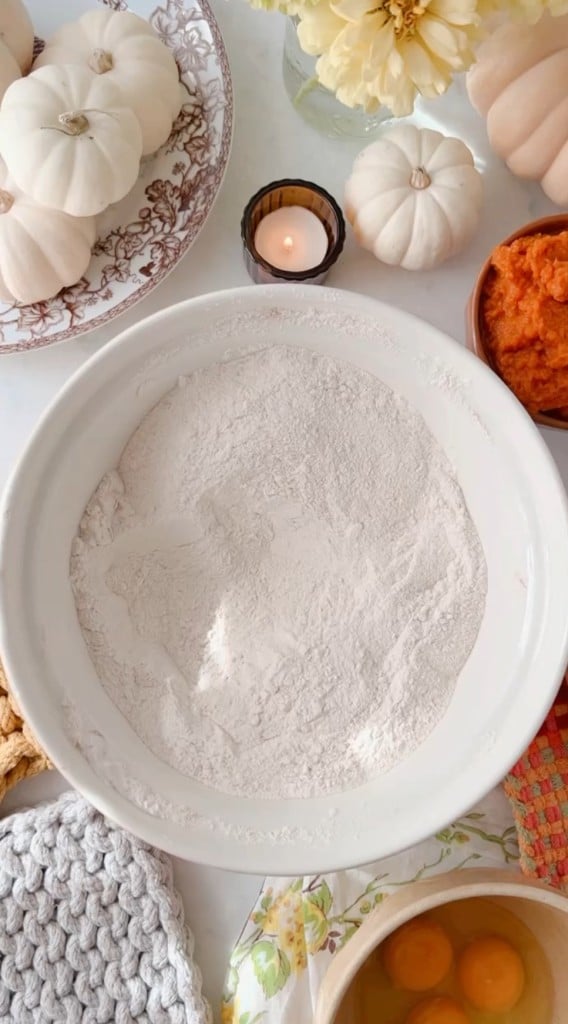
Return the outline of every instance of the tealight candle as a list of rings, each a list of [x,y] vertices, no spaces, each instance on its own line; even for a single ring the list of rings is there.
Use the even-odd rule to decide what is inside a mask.
[[[258,254],[275,268],[292,271],[305,271],[321,264],[327,253],[329,245],[326,231],[320,219],[307,208],[299,206],[283,206],[263,218],[257,227],[254,238],[254,244]]]
[[[343,247],[345,236],[345,222],[336,201],[321,187],[305,181],[287,179],[269,184],[254,195],[245,208],[241,225],[245,261],[249,274],[256,283],[282,283],[299,281],[318,284],[323,282],[330,268],[337,259]]]

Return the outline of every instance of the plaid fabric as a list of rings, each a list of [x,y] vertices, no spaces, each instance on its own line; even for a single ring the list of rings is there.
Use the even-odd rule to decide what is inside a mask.
[[[534,741],[505,779],[504,789],[511,802],[518,832],[521,855],[521,867],[526,874],[545,881],[554,886],[568,890],[568,675],[564,681],[554,705]]]

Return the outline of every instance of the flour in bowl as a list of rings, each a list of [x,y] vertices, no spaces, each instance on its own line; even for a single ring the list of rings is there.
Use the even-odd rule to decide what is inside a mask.
[[[128,442],[117,467],[104,477],[85,510],[72,550],[71,575],[80,625],[92,660],[105,689],[147,747],[179,771],[221,791],[244,796],[307,797],[348,789],[384,773],[423,741],[443,716],[477,635],[485,607],[486,568],[481,545],[450,463],[418,413],[376,378],[353,366],[293,347],[275,346],[247,353],[190,374],[149,412]]]

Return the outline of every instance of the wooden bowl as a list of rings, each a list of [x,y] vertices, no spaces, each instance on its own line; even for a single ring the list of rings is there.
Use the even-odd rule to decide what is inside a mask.
[[[516,873],[488,868],[458,870],[407,885],[392,895],[369,916],[354,936],[332,961],[324,977],[318,999],[313,1024],[343,1024],[344,1020],[351,1019],[350,1010],[346,1005],[346,1016],[337,1016],[350,984],[373,950],[398,928],[414,917],[450,902],[476,897],[492,900],[516,915],[531,931],[539,943],[549,963],[553,980],[554,1009],[550,1024],[565,1024],[568,1019],[568,972],[566,968],[568,949],[568,897],[540,883],[526,879]]]
[[[491,256],[488,256],[480,271],[466,309],[466,340],[468,348],[472,351],[498,374],[485,340],[483,323],[481,315],[481,297],[489,269]],[[542,233],[547,234],[556,234],[568,229],[568,214],[562,213],[539,219],[529,223],[513,233],[500,244],[506,245],[521,237]],[[568,419],[539,413],[531,415],[535,422],[545,426],[564,430],[568,429]]]

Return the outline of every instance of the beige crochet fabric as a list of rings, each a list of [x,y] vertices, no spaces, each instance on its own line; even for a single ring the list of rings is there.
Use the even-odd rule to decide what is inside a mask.
[[[19,713],[14,700],[9,691],[7,680],[0,661],[0,801],[2,801],[8,790],[24,779],[35,775],[51,767],[50,762],[33,737],[27,725]]]

